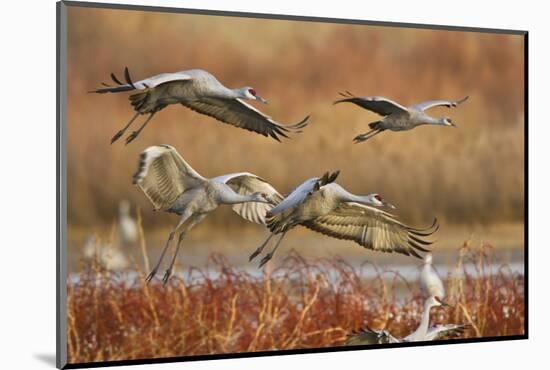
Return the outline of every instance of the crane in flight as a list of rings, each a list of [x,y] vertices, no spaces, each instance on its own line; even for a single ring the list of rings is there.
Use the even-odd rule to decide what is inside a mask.
[[[139,115],[149,115],[141,126],[126,138],[126,145],[135,140],[157,112],[172,104],[180,104],[197,112],[214,118],[219,121],[263,135],[280,141],[280,137],[288,138],[288,133],[299,133],[307,124],[308,116],[298,123],[291,125],[284,125],[277,122],[267,115],[245,102],[245,100],[254,100],[266,104],[266,100],[259,96],[254,88],[248,86],[234,89],[230,89],[221,84],[213,75],[206,71],[199,69],[194,69],[171,73],[162,73],[133,83],[127,67],[124,71],[126,83],[121,82],[113,72],[110,77],[118,86],[112,86],[102,83],[103,87],[90,91],[98,94],[132,91],[138,91],[129,97],[130,102],[136,112],[129,122],[113,136],[111,143],[117,141],[126,131]]]
[[[270,260],[287,232],[296,226],[300,225],[325,235],[339,239],[351,240],[368,249],[384,252],[394,252],[421,258],[418,252],[429,252],[424,248],[432,243],[422,238],[432,234],[438,229],[437,218],[428,229],[416,229],[401,223],[395,216],[376,207],[385,206],[391,208],[396,208],[386,201],[377,193],[366,195],[354,195],[335,182],[340,171],[331,173],[327,172],[321,177],[317,177],[306,180],[274,207],[267,211],[266,224],[271,233],[265,241],[250,255],[250,261],[261,253],[272,237],[277,234],[281,236],[271,251],[264,256],[260,263],[260,268]]]
[[[450,127],[458,127],[449,117],[435,118],[425,113],[427,109],[440,106],[455,107],[467,100],[468,96],[458,100],[432,100],[419,103],[410,107],[406,107],[396,102],[384,97],[378,96],[372,96],[356,97],[348,91],[339,94],[345,98],[336,101],[334,104],[345,103],[352,103],[377,114],[384,117],[381,120],[369,123],[370,131],[359,135],[354,138],[355,143],[363,142],[386,130],[395,131],[403,131],[410,130],[421,125],[436,125]]]
[[[265,214],[271,207],[282,199],[281,195],[265,180],[253,174],[245,172],[233,173],[211,178],[205,178],[194,170],[173,147],[166,145],[158,145],[147,148],[143,151],[140,157],[138,169],[133,178],[133,183],[139,187],[150,201],[155,209],[177,214],[181,218],[170,233],[157,263],[146,279],[148,283],[156,274],[167,250],[172,240],[177,235],[177,246],[163,279],[165,285],[168,281],[184,236],[197,224],[222,204],[231,205],[233,210],[243,218],[249,221],[265,225]]]

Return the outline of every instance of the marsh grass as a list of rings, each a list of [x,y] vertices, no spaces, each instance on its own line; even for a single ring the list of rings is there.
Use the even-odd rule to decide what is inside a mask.
[[[301,348],[317,348],[342,345],[349,334],[365,325],[378,329],[385,328],[398,337],[404,336],[416,328],[424,301],[416,283],[405,281],[396,271],[386,271],[368,262],[355,267],[336,257],[308,261],[293,251],[276,269],[269,265],[259,277],[229,265],[225,257],[219,254],[212,255],[204,268],[189,268],[184,278],[173,277],[165,287],[157,279],[147,286],[141,270],[133,280],[125,279],[118,273],[103,269],[96,261],[85,264],[77,282],[68,284],[68,350],[70,363],[223,353],[247,352]],[[502,262],[496,270],[491,265],[498,262],[490,245],[474,247],[465,242],[460,249],[460,257],[446,281],[449,302],[454,308],[432,310],[432,323],[466,323],[472,325],[463,337],[502,336],[524,334],[524,297],[523,276],[514,273]],[[363,276],[369,270],[376,270],[375,278],[366,280]],[[466,264],[475,264],[474,272],[466,268]],[[404,292],[399,299],[398,289]]]

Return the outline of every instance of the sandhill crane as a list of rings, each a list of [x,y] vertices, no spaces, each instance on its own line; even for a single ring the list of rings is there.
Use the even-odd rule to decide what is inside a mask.
[[[392,208],[396,208],[384,201],[379,194],[372,194],[363,196],[351,194],[335,182],[339,172],[330,173],[326,172],[321,178],[312,178],[305,181],[277,205],[267,212],[266,218],[271,234],[256,250],[250,257],[250,261],[260,254],[274,234],[282,234],[271,252],[264,256],[260,263],[260,267],[270,260],[287,232],[297,225],[301,225],[318,232],[339,239],[351,240],[368,249],[385,252],[395,252],[407,255],[411,255],[421,258],[417,251],[428,252],[424,247],[432,243],[421,238],[432,234],[438,229],[437,220],[428,228],[423,230],[410,227],[398,221],[393,215],[373,207],[386,206]]]
[[[96,235],[90,235],[85,240],[83,248],[83,258],[90,260],[96,260],[99,264],[99,265],[108,270],[115,271],[123,271],[130,265],[127,257],[121,249],[110,244],[106,244],[100,243]]]
[[[133,83],[126,67],[124,72],[126,83],[122,83],[112,72],[111,77],[118,86],[112,87],[106,84],[101,88],[91,91],[97,93],[113,93],[137,90],[141,92],[130,95],[129,99],[136,112],[129,122],[112,137],[111,144],[119,139],[140,114],[149,114],[144,123],[135,131],[126,138],[126,145],[134,140],[141,132],[156,113],[171,104],[181,104],[199,113],[210,116],[222,122],[267,136],[280,142],[280,136],[287,137],[287,133],[298,132],[307,125],[308,116],[298,123],[293,125],[283,125],[276,122],[259,110],[248,104],[243,100],[255,100],[267,104],[266,100],[260,97],[252,87],[245,87],[234,89],[230,89],[221,84],[213,75],[203,70],[197,69],[188,70],[172,73],[162,73]]]
[[[179,215],[180,219],[178,223],[170,233],[157,264],[146,279],[147,283],[154,277],[171,242],[175,235],[179,234],[176,250],[163,279],[164,284],[168,283],[180,245],[186,233],[220,205],[225,204],[232,205],[233,210],[243,218],[249,221],[265,225],[265,215],[272,205],[279,201],[283,198],[271,185],[261,178],[253,174],[244,172],[228,174],[208,179],[201,176],[185,161],[173,147],[166,145],[148,147],[140,156],[139,167],[133,178],[133,183],[137,185],[151,202],[155,210],[161,210]]]
[[[424,256],[424,263],[421,270],[419,279],[421,287],[424,292],[427,296],[435,296],[441,299],[445,298],[445,291],[443,283],[441,279],[435,269],[432,265],[432,255],[433,254],[429,253]]]
[[[382,120],[373,122],[369,124],[371,131],[359,135],[354,138],[355,143],[363,142],[386,130],[397,131],[401,131],[410,130],[421,125],[435,125],[457,127],[449,117],[439,118],[435,118],[426,114],[425,110],[438,106],[455,107],[468,99],[468,96],[458,100],[434,100],[422,102],[407,108],[387,98],[378,96],[370,97],[357,97],[347,91],[346,94],[341,93],[345,98],[336,101],[334,104],[349,102],[385,117]]]
[[[126,200],[122,200],[119,204],[119,209],[118,226],[117,230],[119,243],[124,247],[128,247],[137,245],[138,237],[138,227],[136,221],[130,212],[130,203]]]
[[[450,336],[461,334],[470,325],[456,324],[448,324],[429,327],[430,311],[433,307],[444,306],[451,307],[435,296],[431,296],[425,300],[423,314],[419,326],[414,332],[403,338],[399,339],[393,336],[387,330],[373,330],[369,328],[363,329],[358,333],[348,337],[346,341],[346,345],[356,345],[381,344],[407,342],[428,341],[438,340]]]

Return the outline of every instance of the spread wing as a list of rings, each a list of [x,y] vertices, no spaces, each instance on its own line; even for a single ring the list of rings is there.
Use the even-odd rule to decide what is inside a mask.
[[[202,185],[207,180],[200,175],[188,164],[185,161],[174,148],[168,145],[158,145],[149,147],[141,153],[139,163],[138,169],[133,178],[133,183],[141,189],[153,205],[155,210],[166,210],[170,208],[181,194],[188,189]]]
[[[197,100],[182,102],[183,105],[195,111],[212,117],[222,122],[241,128],[258,133],[264,136],[269,136],[280,142],[280,136],[288,138],[287,133],[299,133],[307,124],[308,116],[298,123],[291,125],[285,125],[275,122],[272,118],[250,105],[240,99],[231,99],[207,97],[203,97]]]
[[[273,216],[279,214],[295,207],[303,202],[310,192],[312,192],[316,183],[318,182],[319,178],[310,178],[302,183],[289,194],[278,204],[270,210],[270,216]]]
[[[388,331],[384,330],[373,330],[367,327],[366,329],[360,329],[359,332],[353,334],[349,336],[346,340],[345,345],[348,346],[361,345],[378,344],[399,343],[400,341],[396,338],[391,335]]]
[[[458,100],[432,100],[419,103],[413,106],[412,108],[417,110],[422,111],[438,106],[455,107],[465,101],[470,97],[468,96],[467,96],[462,99]]]
[[[139,81],[133,82],[129,74],[128,68],[126,66],[124,73],[126,83],[121,82],[114,73],[111,73],[111,79],[118,85],[113,87],[103,83],[101,84],[105,87],[91,91],[99,94],[111,92],[112,93],[135,90],[142,90],[155,87],[167,82],[178,81],[184,81],[191,80],[193,77],[184,71],[172,73],[162,73]]]
[[[454,337],[462,335],[471,325],[465,324],[466,325],[458,324],[446,324],[444,325],[438,325],[433,327],[429,329],[426,335],[426,340],[436,340],[445,339],[450,337]]]
[[[269,213],[271,217],[293,208],[299,205],[310,195],[315,191],[319,190],[323,186],[328,184],[334,182],[339,174],[339,170],[332,173],[327,172],[321,177],[311,178],[305,181],[296,188],[288,195],[276,206],[271,209]]]
[[[272,200],[273,204],[279,203],[283,198],[272,185],[265,180],[253,174],[244,172],[242,173],[236,173],[220,176],[211,180],[224,183],[232,188],[232,190],[241,195],[249,195],[258,192],[264,193]],[[265,224],[266,213],[274,206],[266,203],[254,202],[247,202],[233,205],[232,209],[243,218],[249,221],[261,224]]]
[[[369,110],[378,114],[382,116],[386,116],[395,113],[404,113],[408,112],[408,109],[397,103],[391,100],[384,97],[379,96],[367,97],[369,96],[361,97],[350,96],[343,99],[337,100],[334,104],[345,102],[353,103],[365,109]]]
[[[421,258],[417,251],[428,252],[425,246],[433,243],[422,238],[433,234],[438,228],[437,220],[428,228],[423,230],[410,227],[400,222],[392,215],[376,208],[356,203],[343,203],[331,213],[303,223],[303,226],[326,235],[339,239],[351,240],[368,249],[385,252],[394,252],[406,255],[411,255]]]

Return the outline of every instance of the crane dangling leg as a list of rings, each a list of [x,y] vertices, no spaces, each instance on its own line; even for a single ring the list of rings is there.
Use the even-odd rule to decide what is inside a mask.
[[[131,142],[136,138],[138,137],[141,132],[145,127],[151,119],[152,119],[156,112],[152,112],[146,120],[138,130],[133,132],[126,138],[125,145],[129,144]]]
[[[281,242],[285,235],[286,235],[287,231],[284,231],[271,252],[270,252],[263,257],[259,265],[259,268],[261,268],[270,260],[271,260],[274,254]]]
[[[133,122],[139,115],[141,113],[137,112],[126,125],[113,136],[111,140],[111,144],[112,144],[120,138],[125,132]]]
[[[190,222],[183,231],[179,234],[178,241],[175,252],[173,256],[170,264],[164,275],[163,280],[163,285],[166,285],[171,276],[173,267],[183,239],[185,237],[186,233],[190,231],[190,229],[201,221],[208,215],[206,214],[199,215],[192,215]]]
[[[261,253],[270,240],[275,234],[271,233],[270,234],[264,242],[251,254],[249,258],[249,262],[251,262],[255,257]]]
[[[358,135],[353,139],[354,143],[359,143],[367,140],[373,137],[379,133],[383,131],[384,130],[375,129],[366,133]]]
[[[146,282],[149,283],[156,274],[172,240],[174,236],[186,221],[191,215],[185,215],[184,213],[184,215],[173,230],[171,231],[159,258],[158,261],[154,267],[146,278]]]

